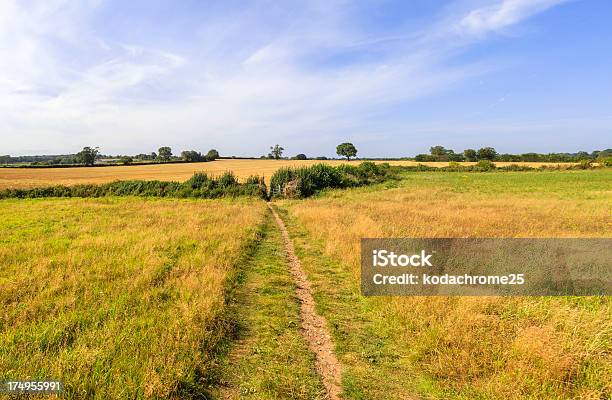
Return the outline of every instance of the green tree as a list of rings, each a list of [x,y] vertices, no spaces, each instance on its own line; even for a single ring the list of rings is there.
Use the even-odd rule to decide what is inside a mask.
[[[477,151],[473,149],[465,149],[463,153],[466,160],[467,161],[477,161]]]
[[[83,148],[83,150],[76,154],[76,160],[78,163],[91,166],[94,165],[96,157],[99,153],[99,148],[97,147],[93,148],[88,146]]]
[[[121,164],[125,165],[129,165],[133,163],[133,158],[130,156],[122,156],[119,161],[120,161]]]
[[[350,161],[350,158],[356,156],[358,151],[354,145],[352,143],[346,142],[347,143],[342,143],[337,146],[336,151],[339,156],[347,157],[347,161]]]
[[[498,154],[494,148],[490,147],[483,147],[485,148],[480,148],[477,153],[478,159],[481,160],[495,160],[498,155]]]
[[[300,153],[301,154],[298,154],[294,157],[293,158],[297,160],[306,160],[307,158],[308,157],[304,154]]]
[[[282,157],[282,153],[284,150],[284,148],[277,144],[275,145],[270,147],[271,152],[270,153],[270,157],[275,159],[279,159]]]
[[[440,145],[436,145],[438,146],[434,146],[430,147],[430,154],[433,156],[441,157],[446,156],[449,152],[449,150],[445,149],[446,148]]]
[[[215,149],[210,149],[206,155],[206,160],[211,161],[218,159],[220,157],[219,152]]]
[[[576,155],[576,159],[580,161],[581,160],[588,160],[591,158],[588,152],[584,151],[579,151]]]
[[[181,153],[181,157],[184,161],[189,162],[197,162],[205,160],[201,153],[200,153],[193,150],[190,151],[184,151]]]
[[[172,152],[170,147],[164,146],[165,147],[160,147],[158,150],[158,156],[160,160],[164,161],[168,161],[170,160],[172,156]]]

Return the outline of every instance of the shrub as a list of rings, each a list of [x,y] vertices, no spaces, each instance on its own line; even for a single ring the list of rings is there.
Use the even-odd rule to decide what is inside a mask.
[[[206,173],[198,172],[199,173],[194,173],[194,174],[190,179],[185,182],[185,185],[193,189],[199,189],[206,186],[210,185],[210,180],[207,174]]]
[[[534,168],[529,166],[514,164],[510,164],[510,165],[498,168],[501,170],[510,171],[529,171],[534,170]]]
[[[271,179],[271,196],[282,196],[290,198],[301,198],[310,196],[316,192],[328,188],[339,188],[362,185],[374,182],[382,181],[389,173],[390,167],[387,163],[380,165],[370,162],[365,162],[357,166],[343,164],[334,168],[325,164],[316,164],[309,167],[295,168],[281,168],[275,172]]]
[[[484,172],[494,170],[496,169],[496,166],[492,161],[488,160],[480,160],[472,168],[476,171],[480,171]]]
[[[374,177],[380,174],[380,170],[378,166],[374,163],[370,161],[366,161],[361,163],[358,167],[359,172],[365,177]]]
[[[233,172],[229,171],[224,172],[216,181],[220,188],[225,188],[239,184],[238,183],[238,181],[236,177]]]
[[[597,159],[597,162],[601,165],[607,167],[612,167],[612,156],[608,156],[610,157],[606,157]]]
[[[455,172],[464,171],[467,169],[457,162],[453,161],[450,161],[446,167],[443,167],[445,171],[450,171]]]
[[[591,169],[593,166],[592,161],[587,159],[583,159],[577,164],[569,168],[572,169],[584,170]]]
[[[330,188],[337,188],[342,186],[342,173],[338,169],[325,164],[317,164],[305,169],[310,178],[314,185],[315,189]]]
[[[251,175],[245,180],[245,184],[250,185],[265,185],[265,181],[264,178],[257,175]]]

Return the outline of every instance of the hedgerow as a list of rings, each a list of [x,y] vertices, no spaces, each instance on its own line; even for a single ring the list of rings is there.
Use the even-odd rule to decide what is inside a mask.
[[[22,189],[7,189],[0,191],[0,199],[9,198],[73,197],[135,196],[166,197],[195,198],[210,198],[248,196],[267,197],[267,188],[262,178],[251,177],[244,183],[239,183],[233,173],[229,172],[217,177],[210,177],[204,173],[196,173],[188,180],[182,183],[177,182],[132,180],[128,181],[117,181],[101,185],[87,184],[68,186],[60,185],[40,188]]]

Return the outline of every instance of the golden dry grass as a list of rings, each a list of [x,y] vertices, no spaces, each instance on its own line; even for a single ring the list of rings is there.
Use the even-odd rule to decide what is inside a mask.
[[[290,166],[296,167],[307,166],[323,162],[330,165],[338,165],[345,162],[337,160],[320,161],[312,160],[242,160],[224,159],[206,163],[186,163],[101,167],[55,168],[0,168],[0,189],[9,188],[22,188],[39,187],[62,184],[67,185],[94,183],[98,184],[111,182],[117,180],[143,180],[184,181],[190,178],[194,173],[203,171],[215,175],[220,175],[227,171],[233,171],[240,181],[251,175],[265,176],[267,183],[273,174],[278,168]],[[407,166],[420,164],[411,161],[390,161],[390,165],[402,165]],[[537,167],[543,165],[556,165],[552,163],[519,163],[523,165]],[[445,162],[422,164],[441,167],[449,164]],[[499,166],[509,165],[513,163],[495,163]],[[475,163],[461,163],[467,165]]]
[[[608,398],[612,393],[612,357],[612,303],[609,298],[398,297],[359,299],[360,261],[360,237],[610,237],[612,222],[612,171],[496,173],[465,174],[457,173],[408,173],[398,187],[382,191],[380,187],[329,192],[326,196],[302,201],[284,201],[280,203],[297,225],[295,236],[303,228],[309,236],[302,245],[303,257],[308,257],[308,249],[319,243],[322,253],[339,264],[320,263],[315,256],[305,264],[317,285],[328,318],[338,331],[337,337],[351,390],[366,398],[407,398],[416,391],[434,396],[468,398]],[[370,385],[378,375],[379,385]]]
[[[266,206],[261,202],[231,201],[151,200],[106,198],[101,199],[3,200],[0,205],[0,379],[56,378],[65,381],[67,398],[164,398],[175,392],[195,390],[209,371],[213,349],[220,340],[227,323],[224,316],[224,285],[229,272],[242,255],[245,243],[254,238],[257,227],[263,219]]]

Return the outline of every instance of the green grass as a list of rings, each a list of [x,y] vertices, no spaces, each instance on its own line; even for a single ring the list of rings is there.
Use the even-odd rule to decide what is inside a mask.
[[[268,216],[263,238],[250,260],[243,265],[241,283],[235,294],[235,318],[239,322],[236,342],[231,346],[229,356],[222,362],[219,374],[221,378],[223,398],[260,399],[323,399],[325,392],[321,381],[314,369],[314,358],[300,332],[299,308],[295,294],[295,288],[289,272],[280,233]]]

